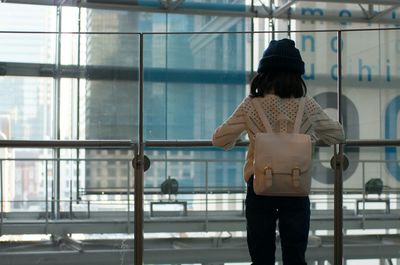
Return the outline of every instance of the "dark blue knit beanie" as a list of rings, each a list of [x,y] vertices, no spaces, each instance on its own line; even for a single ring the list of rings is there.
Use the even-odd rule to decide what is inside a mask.
[[[295,41],[288,39],[282,39],[277,41],[273,39],[269,44],[268,48],[264,52],[259,64],[257,71],[258,73],[281,72],[293,72],[298,74],[303,75],[305,71],[304,63],[302,60],[299,50],[295,46]]]

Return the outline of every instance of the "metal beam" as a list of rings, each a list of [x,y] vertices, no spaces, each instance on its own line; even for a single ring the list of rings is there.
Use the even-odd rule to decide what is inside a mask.
[[[0,62],[0,74],[7,77],[18,76],[23,77],[28,76],[42,78],[52,78],[59,76],[62,78],[77,78],[89,80],[120,81],[138,81],[140,71],[138,67],[95,65],[62,65],[56,70],[54,64],[29,63],[5,62]],[[189,69],[179,68],[169,69],[157,67],[145,67],[144,74],[145,81],[156,82],[169,82],[191,84],[232,84],[244,86],[247,78],[254,74],[249,71],[245,71],[210,69]],[[312,82],[315,87],[326,85],[327,82],[333,81],[331,74],[318,74],[318,78],[307,82]],[[239,34],[239,32],[234,33],[230,32],[218,33],[214,32],[190,33],[186,32],[185,34],[193,34],[194,39],[200,38],[204,39],[216,36],[219,34]],[[375,88],[381,86],[382,75],[372,74],[371,81],[364,84],[364,88]],[[357,74],[346,74],[346,80],[348,80],[347,88],[354,87],[359,82]],[[390,89],[398,89],[398,84],[400,81],[400,77],[392,76],[390,82],[386,82],[385,88]],[[300,34],[314,34],[317,36],[326,32],[332,33],[337,31],[331,30],[324,31],[296,31]],[[367,29],[371,32],[385,31],[391,34],[397,32],[397,29]],[[357,30],[344,30],[341,32],[348,32],[355,31],[360,33],[368,30],[362,29]],[[246,35],[250,34],[250,32],[241,32],[240,34]],[[171,35],[176,36],[182,33],[169,33]],[[159,35],[166,33],[153,33]],[[21,33],[15,32],[16,36]],[[256,34],[264,34],[259,32]],[[400,18],[397,22],[400,23]]]
[[[392,11],[397,9],[400,5],[400,4],[398,4],[393,6],[392,6],[386,9],[371,16],[370,19],[371,22],[375,22],[377,21],[384,16],[389,13],[392,12]]]
[[[399,4],[399,1],[397,0],[301,0],[301,2],[305,2],[322,3],[333,3],[352,4],[363,4],[382,5],[394,5]]]
[[[282,17],[281,16],[285,13],[286,13],[297,0],[290,0],[283,5],[279,7],[275,10],[273,12],[272,16],[276,18]]]
[[[358,4],[358,5],[362,11],[365,16],[365,17],[369,18],[370,16],[369,12],[360,4]]]
[[[64,6],[71,6],[90,7],[96,4],[100,4],[107,5],[110,7],[114,6],[129,5],[133,6],[134,5],[141,6],[137,1],[125,0],[82,0],[20,0],[3,0],[0,2],[5,3],[27,4],[38,5],[45,5],[58,6],[61,4]],[[399,3],[398,0],[298,0],[299,2],[326,3],[331,3],[354,4],[361,4],[384,5],[395,5]],[[148,2],[150,2],[152,6],[164,7],[165,12],[165,8],[160,1],[157,5],[157,1],[153,0]],[[175,8],[182,8],[182,3],[176,7],[172,6]],[[236,4],[231,4],[232,6]]]
[[[156,1],[151,1],[152,4],[141,5],[136,1],[121,0],[119,1],[90,1],[66,0],[63,6],[74,6],[78,7],[114,10],[129,10],[139,12],[153,12],[175,14],[183,14],[217,16],[223,16],[249,18],[271,18],[271,12],[260,6],[251,7],[246,5],[224,4],[212,4],[198,3],[195,5],[181,4],[177,7],[167,9],[160,4],[156,4]],[[322,16],[317,16],[301,14],[301,10],[308,7],[304,6],[297,9],[293,9],[291,19],[307,21],[332,21],[343,22],[344,20],[349,22],[376,23],[399,25],[400,19],[396,18],[390,18],[384,17],[384,14],[372,21],[364,12],[353,12],[352,17],[343,17],[339,16],[339,10],[326,10],[326,15]],[[399,5],[398,0],[342,0],[323,0],[319,1],[307,0],[301,0],[301,2],[324,3],[360,4],[377,5],[387,5],[394,6]],[[6,3],[30,4],[41,5],[56,5],[60,3],[59,1],[47,0],[39,0],[35,1],[29,0],[10,0]],[[289,7],[294,4],[295,0],[291,0],[279,8],[278,6],[272,13],[272,18],[286,18],[282,16]],[[226,6],[226,9],[220,7],[222,5]],[[300,3],[300,0],[295,1]]]

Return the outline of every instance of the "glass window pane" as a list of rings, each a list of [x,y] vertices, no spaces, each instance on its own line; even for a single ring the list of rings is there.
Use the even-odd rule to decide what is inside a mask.
[[[81,124],[85,124],[80,129],[80,139],[137,139],[138,121],[138,84],[139,58],[138,54],[139,50],[139,39],[137,35],[125,35],[89,34],[85,40],[86,44],[85,81],[80,83],[80,101],[79,108]]]
[[[145,108],[145,138],[150,139],[210,139],[211,135],[217,124],[222,122],[244,98],[246,86],[246,50],[244,46],[246,39],[245,35],[231,33],[233,34],[195,35],[188,34],[166,35],[145,35]],[[156,44],[160,49],[153,49]]]
[[[44,34],[28,33],[20,34],[4,33],[0,33],[0,62],[25,63],[55,63],[55,34]]]
[[[0,7],[0,31],[28,31],[47,32],[51,32],[55,31],[56,27],[56,14],[57,10],[55,6],[38,5],[18,4],[6,3],[3,1]]]
[[[380,31],[363,31],[345,32],[343,35],[343,90],[346,101],[352,110],[345,118],[345,125],[351,133],[348,138],[353,139],[398,139],[398,133],[397,131],[398,115],[397,99],[399,95],[397,87],[397,83],[400,73],[398,65],[398,32],[394,30],[384,30]]]
[[[0,105],[0,110],[2,122],[2,129],[3,137],[7,139],[34,140],[54,139],[54,128],[52,127],[54,123],[53,111],[53,80],[49,78],[31,77],[16,77],[4,76],[0,78],[0,97],[4,99]]]

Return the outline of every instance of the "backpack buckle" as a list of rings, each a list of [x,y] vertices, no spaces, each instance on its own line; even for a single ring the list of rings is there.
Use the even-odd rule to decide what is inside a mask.
[[[294,187],[299,187],[300,185],[300,179],[301,169],[298,167],[294,167],[292,170],[292,179]]]
[[[272,167],[268,166],[264,167],[264,174],[266,183],[265,183],[267,187],[271,187],[272,185],[272,176],[273,172]]]

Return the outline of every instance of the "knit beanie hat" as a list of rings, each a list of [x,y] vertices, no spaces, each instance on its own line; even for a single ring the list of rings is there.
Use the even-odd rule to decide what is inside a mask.
[[[305,73],[304,63],[302,60],[299,50],[295,46],[295,41],[288,39],[282,39],[277,41],[273,39],[269,44],[268,48],[264,52],[259,64],[257,71],[259,73],[267,73],[272,71],[277,72],[275,71],[292,72],[297,73],[301,75]]]

